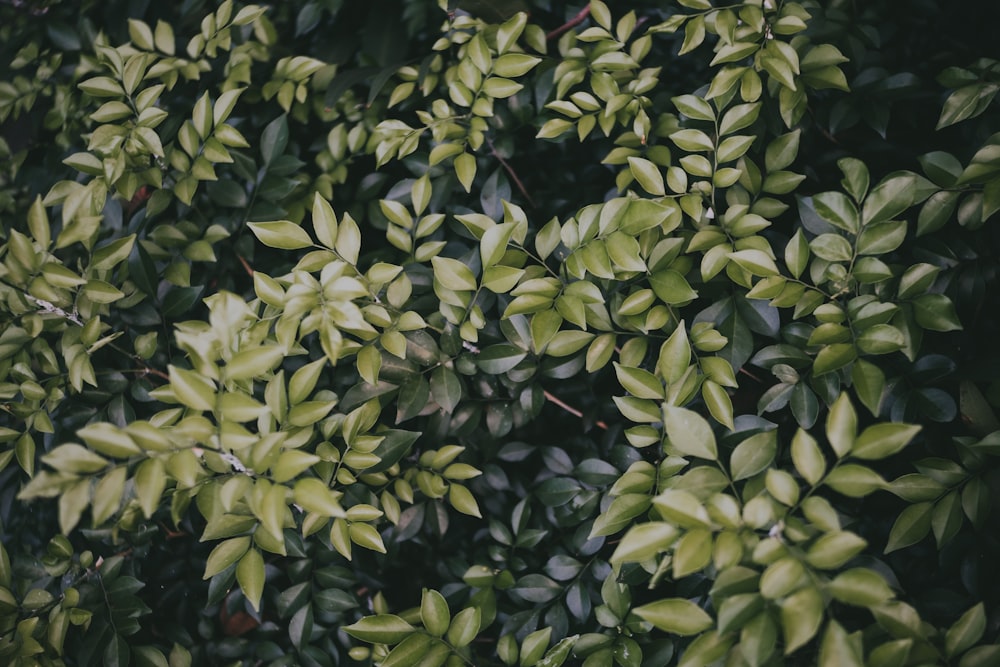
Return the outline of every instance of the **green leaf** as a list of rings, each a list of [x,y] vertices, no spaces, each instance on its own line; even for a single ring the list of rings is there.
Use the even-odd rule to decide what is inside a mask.
[[[439,282],[447,289],[457,291],[474,291],[477,287],[476,278],[468,266],[458,260],[441,257],[435,257],[431,260],[433,267],[435,280]]]
[[[854,390],[858,397],[873,415],[878,415],[885,386],[885,375],[879,367],[860,358],[853,365],[851,375]]]
[[[711,521],[703,503],[691,493],[680,489],[668,489],[660,494],[653,500],[653,504],[661,516],[666,520],[674,523],[681,527],[692,528],[711,526]]]
[[[521,644],[520,653],[520,664],[524,667],[530,667],[536,665],[543,655],[550,642],[552,633],[552,627],[547,627],[531,633],[525,637]]]
[[[108,467],[110,461],[78,444],[68,443],[57,447],[42,457],[42,461],[49,466],[61,472],[80,474],[89,474],[98,472]]]
[[[783,598],[801,586],[807,571],[796,558],[786,556],[770,564],[760,578],[760,594],[764,597],[770,599],[778,599]]]
[[[629,168],[632,174],[641,187],[647,192],[656,196],[664,196],[666,193],[663,175],[658,166],[649,160],[643,158],[633,157],[628,157]]]
[[[988,106],[982,102],[991,100],[1000,89],[999,85],[987,83],[978,83],[959,88],[950,94],[946,100],[939,118],[936,129],[941,129],[948,126],[976,116],[984,112]]]
[[[950,657],[958,655],[966,651],[981,639],[986,629],[987,622],[984,605],[980,602],[964,613],[947,631],[945,635],[946,654]]]
[[[761,250],[751,249],[732,252],[728,254],[728,258],[755,276],[760,276],[764,277],[779,274],[777,267],[770,255]]]
[[[851,448],[851,454],[858,458],[869,460],[876,460],[888,457],[902,450],[920,430],[921,426],[892,423],[885,423],[872,425],[864,430],[857,438]]]
[[[959,667],[989,667],[997,663],[1000,658],[1000,645],[994,644],[989,645],[982,645],[972,648],[963,655],[959,663]]]
[[[219,543],[208,556],[203,578],[208,579],[224,570],[242,558],[250,549],[251,539],[248,535],[232,538]]]
[[[420,660],[427,655],[432,645],[444,648],[441,644],[434,643],[425,633],[414,633],[402,640],[386,657],[380,664],[381,667],[407,667],[411,665],[423,664]]]
[[[702,417],[693,411],[687,409],[665,404],[663,408],[663,423],[671,446],[682,454],[710,460],[717,460],[718,452],[715,437],[708,422]]]
[[[946,295],[932,293],[920,295],[913,300],[913,308],[914,316],[918,325],[925,329],[934,331],[945,332],[957,330],[961,330],[962,326],[959,320],[953,303]]]
[[[793,163],[798,154],[801,131],[797,130],[778,137],[769,144],[765,152],[765,167],[768,172],[772,172],[785,169]]]
[[[162,460],[158,458],[149,458],[140,464],[136,471],[134,479],[136,496],[146,518],[151,518],[158,507],[167,483],[167,477]]]
[[[475,358],[476,365],[483,371],[492,375],[502,374],[512,369],[528,355],[525,351],[511,344],[501,343],[484,348]]]
[[[466,608],[455,614],[446,636],[448,643],[457,648],[461,648],[470,644],[479,632],[481,623],[481,612],[479,608]]]
[[[813,367],[813,372],[815,376],[820,376],[840,369],[846,366],[855,360],[857,356],[856,348],[851,343],[838,343],[824,346],[816,356]]]
[[[477,168],[475,156],[469,153],[463,152],[454,159],[454,167],[456,175],[466,192],[471,192],[472,184],[476,174]]]
[[[307,511],[334,518],[346,516],[338,500],[338,496],[331,490],[327,484],[316,478],[305,478],[296,481],[293,492],[293,496],[295,503]]]
[[[791,445],[792,460],[796,470],[810,484],[814,486],[821,480],[826,470],[826,461],[815,439],[805,430],[799,428],[793,438]]]
[[[250,548],[241,559],[236,570],[236,578],[245,596],[252,606],[254,610],[259,611],[261,598],[265,581],[265,568],[263,558],[260,551],[255,548]]]
[[[730,461],[730,468],[733,481],[737,481],[749,478],[763,471],[773,462],[777,449],[777,434],[776,429],[755,434],[741,442],[733,451]]]
[[[353,624],[343,627],[344,632],[357,639],[370,643],[397,644],[417,629],[398,616],[390,614],[380,614],[378,615],[365,617]]]
[[[816,635],[824,616],[824,607],[821,595],[818,590],[810,586],[795,593],[780,603],[781,625],[785,642],[784,655],[790,655],[808,642]]]
[[[827,591],[838,601],[858,606],[871,607],[882,603],[894,597],[893,593],[885,579],[873,570],[866,568],[856,568],[843,572],[827,585]]]
[[[810,242],[810,248],[815,255],[830,262],[848,262],[852,259],[854,251],[849,241],[844,237],[834,233],[827,233],[818,236]]]
[[[387,553],[382,539],[377,530],[369,524],[357,522],[352,522],[349,527],[349,536],[351,541],[361,547],[380,553]]]
[[[312,246],[313,242],[306,231],[294,223],[286,220],[273,222],[248,223],[248,226],[261,243],[273,248],[293,250]]]
[[[826,485],[847,496],[859,498],[886,487],[886,482],[880,475],[871,469],[864,466],[853,464],[846,464],[835,469],[828,474],[825,480]]]
[[[715,121],[715,114],[710,104],[703,99],[694,95],[682,95],[671,100],[677,109],[686,116],[694,120]]]
[[[860,227],[860,216],[856,207],[846,195],[838,192],[826,192],[813,195],[812,202],[816,213],[824,220],[838,228],[855,235]]]
[[[874,223],[890,220],[911,206],[914,200],[914,174],[888,177],[872,189],[865,200],[862,212],[862,221],[865,226]]]
[[[857,415],[846,393],[841,393],[830,409],[826,423],[826,434],[831,446],[839,458],[848,454],[854,445],[857,429]]]
[[[422,596],[420,611],[421,621],[428,632],[436,637],[442,637],[449,628],[451,621],[451,616],[447,602],[441,594],[434,590],[424,589]]]
[[[832,619],[828,624],[821,643],[818,663],[818,667],[864,667],[865,663],[861,656],[858,647],[851,639],[841,625]]]
[[[884,554],[913,545],[920,541],[927,535],[931,528],[931,511],[934,503],[928,502],[921,502],[905,508],[900,514],[892,526]]]
[[[662,400],[664,396],[664,388],[661,382],[651,373],[642,369],[625,367],[615,362],[614,367],[619,383],[624,389],[637,398]]]
[[[610,562],[615,563],[642,562],[669,548],[679,536],[679,531],[671,524],[664,522],[650,522],[633,526],[625,533],[611,557]]]
[[[696,635],[712,627],[714,621],[701,607],[687,599],[677,598],[661,600],[635,608],[633,612],[638,616],[663,631],[682,636]]]
[[[862,552],[867,545],[866,541],[852,532],[846,531],[836,531],[821,535],[811,546],[806,554],[806,561],[813,567],[820,569],[838,569]]]
[[[672,133],[669,137],[676,145],[684,150],[691,152],[704,151],[712,151],[715,147],[714,143],[708,135],[700,130],[692,129],[683,129]],[[629,158],[630,164],[634,158]]]
[[[759,116],[762,106],[758,101],[752,103],[736,105],[728,109],[721,119],[719,127],[719,132],[720,136],[724,136],[750,126],[755,122]],[[767,167],[768,171],[772,171],[771,167]],[[774,169],[780,169],[779,166]]]
[[[271,166],[284,152],[288,142],[289,134],[288,124],[286,115],[282,114],[269,123],[262,132],[260,145],[261,153],[265,166]]]
[[[458,511],[464,514],[478,518],[483,518],[477,502],[472,494],[466,487],[456,484],[451,484],[449,488],[449,503]]]

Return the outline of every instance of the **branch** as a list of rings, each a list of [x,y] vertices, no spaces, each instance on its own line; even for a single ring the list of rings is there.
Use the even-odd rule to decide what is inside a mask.
[[[561,26],[547,33],[546,38],[549,41],[556,39],[569,30],[583,22],[590,15],[590,8],[589,4],[582,9],[571,19]]]
[[[576,417],[583,419],[584,415],[581,411],[569,405],[548,391],[547,390],[543,390],[544,397],[548,400]],[[597,427],[603,430],[608,430],[607,424],[600,420],[596,420],[594,423]]]
[[[491,155],[497,159],[504,168],[507,173],[514,182],[519,191],[532,208],[536,208],[536,205],[523,183],[520,179],[517,174],[509,164],[497,151],[491,139],[487,137],[487,141],[491,151]]]

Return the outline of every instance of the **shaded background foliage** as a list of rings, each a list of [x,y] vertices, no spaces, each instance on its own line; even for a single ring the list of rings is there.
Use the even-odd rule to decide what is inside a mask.
[[[810,83],[807,102],[793,116],[769,70],[750,129],[758,174],[770,144],[785,136],[787,183],[772,193],[758,237],[792,278],[789,246],[810,240],[814,266],[818,236],[836,231],[815,197],[851,188],[864,162],[874,184],[902,169],[917,173],[886,204],[906,225],[906,238],[881,255],[888,277],[846,283],[845,290],[908,304],[925,293],[947,295],[923,316],[896,317],[863,354],[838,347],[861,333],[815,341],[815,328],[844,321],[834,308],[816,314],[764,285],[779,272],[754,262],[706,273],[709,246],[692,240],[714,222],[700,204],[661,236],[691,244],[669,266],[684,284],[653,289],[668,316],[651,331],[589,312],[583,325],[555,324],[565,332],[589,328],[600,335],[559,356],[539,345],[530,310],[505,317],[514,296],[479,281],[484,229],[522,219],[533,251],[555,217],[554,254],[535,263],[512,246],[500,264],[549,266],[566,282],[571,235],[557,233],[586,207],[623,196],[675,201],[688,190],[655,182],[690,148],[677,132],[702,127],[678,96],[707,96],[717,38],[680,57],[691,35],[670,20],[712,10],[709,2],[633,2],[609,8],[615,23],[634,10],[636,37],[655,27],[642,66],[663,68],[644,98],[580,141],[553,101],[594,87],[592,78],[562,90],[559,62],[595,55],[569,51],[601,22],[574,2],[461,2],[446,9],[428,1],[281,2],[223,31],[224,3],[29,2],[0,2],[0,155],[0,213],[3,217],[2,460],[0,501],[3,657],[17,664],[443,664],[768,664],[993,664],[998,623],[996,503],[997,313],[997,139],[1000,72],[992,37],[1000,12],[992,3],[876,2],[775,3],[781,12],[808,11],[808,39],[839,48],[847,90]],[[324,365],[303,398],[328,404],[305,451],[340,436],[345,415],[377,406],[369,430],[386,465],[343,477],[318,463],[297,473],[344,491],[332,504],[374,508],[343,546],[322,532],[302,538],[302,513],[283,532],[283,547],[255,542],[246,554],[264,554],[236,580],[241,552],[203,579],[220,537],[202,540],[212,515],[197,489],[240,477],[208,457],[189,478],[174,468],[141,476],[146,454],[123,457],[115,435],[177,403],[178,369],[203,368],[204,348],[175,334],[189,322],[207,322],[229,293],[268,303],[260,274],[284,281],[296,269],[317,273],[330,254],[309,261],[280,220],[320,235],[321,199],[333,203],[335,229],[359,230],[359,274],[380,263],[404,267],[409,287],[396,309],[421,316],[404,338],[380,336],[374,383],[359,356]],[[763,596],[719,585],[728,557],[677,518],[663,492],[687,487],[705,506],[720,480],[741,503],[748,570],[778,563],[751,552],[785,523],[746,511],[756,497],[785,507],[807,542],[823,532],[858,534],[868,546],[848,550],[853,571],[876,572],[906,606],[823,580],[823,604],[798,593],[815,590],[795,579]],[[518,52],[548,52],[515,78],[525,87],[496,95],[481,144],[466,151],[466,127],[432,143],[455,141],[466,160],[429,165],[430,140],[406,155],[384,120],[420,125],[435,99],[459,106],[443,71],[470,57],[469,36],[489,33],[520,11],[530,12]],[[790,445],[803,432],[830,444],[853,413],[863,429],[880,421],[920,424],[921,432],[870,467],[887,481],[822,489],[844,531],[802,525],[798,501],[782,502],[782,472],[810,494],[821,486]],[[126,170],[109,178],[116,152],[92,138],[97,126],[127,121],[94,114],[110,95],[85,83],[107,74],[112,57],[94,48],[127,45],[159,55],[140,89],[163,80],[154,144],[131,146]],[[657,444],[641,447],[634,416],[612,397],[664,398],[681,376],[655,353],[665,340],[695,339],[695,322],[713,322],[726,346],[694,345],[697,358],[724,361],[737,382],[697,391],[648,420]],[[270,406],[264,385],[335,353],[304,332],[295,351],[253,374],[246,396]],[[101,521],[72,513],[98,501],[97,487],[43,476],[42,469],[92,474],[129,470]],[[466,281],[431,255],[469,264],[482,323],[464,328],[438,307]],[[585,272],[613,309],[650,283],[645,266]],[[424,256],[400,239],[400,207],[414,212],[420,186],[432,190],[425,211],[445,217],[427,223]],[[105,177],[108,187],[73,216],[59,182],[91,183]],[[455,472],[474,498],[449,496],[431,479],[457,457],[472,469]],[[239,88],[246,90],[201,131],[198,103]],[[107,458],[94,468],[59,447],[81,440]],[[55,268],[32,264],[51,222]],[[699,563],[686,573],[674,545],[680,530]],[[219,39],[186,58],[186,41],[201,31]],[[651,119],[646,143],[630,132],[640,107]],[[767,454],[736,474],[737,450]],[[626,510],[614,508],[624,488],[645,499]],[[820,349],[851,355],[820,371]],[[916,265],[909,296],[898,295],[899,277]],[[622,378],[611,359],[660,386]],[[710,441],[694,418],[684,405],[714,422]],[[730,466],[712,477],[715,443]],[[977,154],[986,168],[956,185]],[[640,69],[628,65],[615,71],[624,86]],[[786,617],[820,617],[810,632]],[[844,452],[826,448],[820,459],[837,466]],[[70,497],[62,503],[24,501],[34,495]],[[861,579],[859,587],[881,592],[882,580]],[[680,455],[704,463],[681,473]],[[820,287],[826,266],[805,272]],[[353,245],[335,234],[329,252]],[[215,130],[229,116],[236,135]],[[735,208],[741,196],[708,204]],[[741,103],[721,94],[719,110]],[[247,350],[266,341],[247,333]]]

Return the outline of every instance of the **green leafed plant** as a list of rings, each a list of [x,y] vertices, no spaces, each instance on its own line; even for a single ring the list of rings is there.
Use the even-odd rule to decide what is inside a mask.
[[[197,664],[584,667],[997,664],[1000,591],[986,569],[999,554],[994,533],[1000,437],[996,302],[1000,171],[999,67],[973,25],[996,26],[989,2],[947,9],[920,2],[904,17],[892,3],[644,1],[611,3],[296,0],[275,5],[27,2],[0,3],[0,289],[0,663],[15,665],[188,665]]]

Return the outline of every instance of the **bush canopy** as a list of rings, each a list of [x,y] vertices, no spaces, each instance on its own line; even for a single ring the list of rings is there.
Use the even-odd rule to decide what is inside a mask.
[[[204,0],[2,0],[0,15],[0,659],[5,665],[272,665],[418,667],[910,666],[1000,664],[997,491],[1000,480],[999,119],[994,2],[703,0],[566,3],[561,0],[303,0],[266,6]]]

